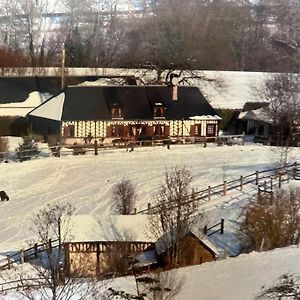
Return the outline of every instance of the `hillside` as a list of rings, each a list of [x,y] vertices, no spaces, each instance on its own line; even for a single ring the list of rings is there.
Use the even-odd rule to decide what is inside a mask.
[[[218,184],[225,180],[236,179],[243,175],[275,166],[280,156],[280,150],[273,147],[252,144],[217,147],[211,144],[206,148],[199,144],[193,145],[172,145],[169,151],[166,147],[140,148],[128,153],[125,149],[101,151],[97,157],[92,154],[77,156],[48,157],[48,151],[43,151],[37,159],[20,163],[12,161],[0,164],[0,174],[1,190],[5,190],[10,197],[10,201],[0,203],[0,252],[2,256],[19,250],[36,240],[31,231],[31,219],[40,208],[49,203],[60,202],[69,202],[76,208],[76,214],[89,214],[97,219],[112,214],[112,187],[123,178],[129,178],[135,183],[138,194],[137,210],[146,208],[148,203],[154,203],[159,185],[163,182],[165,170],[178,166],[185,166],[191,169],[194,178],[193,187],[199,189]],[[179,273],[184,275],[184,285],[176,299],[252,299],[262,285],[269,285],[279,276],[287,272],[296,273],[299,268],[296,257],[299,251],[298,247],[271,251],[267,253],[253,253],[202,265],[181,269]],[[214,241],[229,254],[239,254],[239,243],[234,234],[238,221],[242,201],[238,201],[234,194],[214,200],[206,205],[208,223],[218,222],[222,216],[225,220],[225,235],[214,237]],[[291,161],[300,161],[300,152],[298,148],[291,148],[289,155]],[[132,279],[127,278],[119,287],[133,286]],[[11,138],[11,151],[15,148],[17,140]],[[244,200],[249,196],[245,195]]]

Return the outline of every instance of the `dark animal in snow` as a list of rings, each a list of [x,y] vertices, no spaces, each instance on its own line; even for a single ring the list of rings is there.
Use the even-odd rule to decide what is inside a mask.
[[[5,191],[1,190],[3,191],[0,191],[0,197],[1,201],[8,201],[9,200],[9,196],[7,195]]]

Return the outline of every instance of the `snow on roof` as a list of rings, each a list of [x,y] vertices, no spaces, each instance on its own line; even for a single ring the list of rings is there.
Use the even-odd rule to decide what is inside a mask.
[[[242,109],[246,102],[253,102],[262,101],[266,99],[259,99],[253,88],[261,86],[272,73],[254,72],[230,71],[198,71],[199,76],[204,76],[207,80],[202,80],[196,79],[192,80],[192,83],[199,87],[205,97],[209,100],[211,105],[215,108],[234,109]],[[216,84],[216,79],[219,84]]]
[[[175,238],[173,235],[176,234],[174,230],[173,231],[169,230],[171,231],[165,232],[156,242],[156,246],[157,252],[160,256],[160,254],[165,252],[172,244]],[[194,229],[189,229],[183,236],[188,235],[186,234],[191,233],[194,235],[206,246],[217,256],[219,256],[220,250],[210,241],[208,237],[198,230],[197,228],[192,228]]]
[[[27,99],[23,102],[18,102],[6,104],[0,104],[0,115],[3,116],[26,116],[26,114],[38,106],[43,102],[43,95],[36,91],[30,93]]]
[[[67,227],[71,229],[71,233],[66,241],[71,242],[103,241],[131,241],[150,242],[154,242],[155,238],[149,232],[148,219],[148,215],[115,215],[103,217],[99,220],[90,215],[77,215],[71,217],[71,221]]]
[[[189,118],[192,120],[221,120],[222,118],[220,116],[216,115],[204,115],[200,116],[195,116]]]
[[[261,121],[267,123],[272,123],[272,120],[266,109],[267,108],[261,108],[254,110],[250,111],[240,112],[238,119],[243,120],[252,120]]]
[[[50,119],[60,121],[61,119],[63,108],[65,97],[65,93],[60,93],[60,94],[50,99],[30,112],[29,115],[41,117]]]

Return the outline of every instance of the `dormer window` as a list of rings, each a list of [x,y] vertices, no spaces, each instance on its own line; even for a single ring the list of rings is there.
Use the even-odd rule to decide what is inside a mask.
[[[122,108],[118,106],[114,106],[113,108],[112,106],[112,119],[122,119],[123,117],[123,113]]]
[[[162,103],[155,103],[154,109],[153,114],[154,112],[154,118],[157,119],[165,119],[165,108]]]

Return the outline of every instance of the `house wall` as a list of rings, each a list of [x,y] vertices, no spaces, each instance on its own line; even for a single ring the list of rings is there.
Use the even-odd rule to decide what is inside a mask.
[[[120,269],[124,263],[124,256],[128,255],[141,253],[149,248],[154,247],[154,243],[142,242],[77,242],[75,243],[66,243],[64,246],[65,251],[66,267],[67,274],[71,276],[78,276],[76,277],[87,276],[94,277],[113,270]]]
[[[191,235],[187,235],[183,242],[183,247],[184,251],[183,252],[181,266],[185,266],[201,264],[207,262],[213,261],[217,258],[215,258],[215,254],[201,243],[198,238],[195,237]]]
[[[166,120],[133,121],[111,121],[66,121],[62,122],[61,133],[62,137],[67,137],[66,132],[66,127],[73,127],[73,134],[68,137],[81,138],[87,137],[89,133],[95,138],[103,138],[111,137],[112,133],[111,131],[113,126],[124,126],[124,128],[120,134],[120,137],[127,138],[131,136],[129,129],[130,126],[142,127],[146,126],[144,135],[149,136],[155,136],[154,126],[159,125],[165,125],[165,130],[164,135],[169,137],[185,137],[198,136],[202,137],[211,136],[217,136],[219,128],[219,120],[203,120],[199,121],[193,120],[174,120],[170,121]],[[214,133],[209,135],[207,131],[209,125],[215,126]],[[195,130],[195,126],[199,126],[197,132]]]
[[[215,253],[201,242],[195,235],[189,233],[179,243],[180,247],[179,262],[179,266],[176,261],[176,267],[184,267],[186,266],[202,264],[202,263],[214,261],[216,257]],[[172,256],[174,253],[174,249],[172,245],[171,247],[167,249],[165,253],[161,256],[163,264],[166,269],[173,268],[174,266],[174,262]]]

